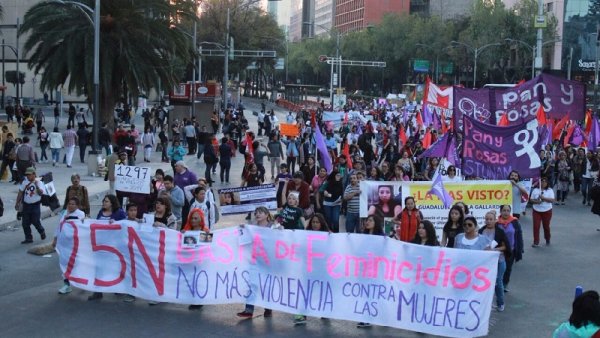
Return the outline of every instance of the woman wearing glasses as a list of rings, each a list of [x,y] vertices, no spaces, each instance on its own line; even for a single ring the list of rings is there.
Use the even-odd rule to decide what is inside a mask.
[[[452,165],[449,165],[447,169],[447,176],[442,176],[442,180],[445,182],[458,182],[462,181],[461,177],[456,175],[456,167]]]
[[[472,216],[467,216],[464,220],[463,224],[464,232],[456,236],[454,244],[454,248],[464,249],[471,250],[484,250],[490,247],[492,241],[486,236],[479,235],[478,231],[478,227],[476,219]]]

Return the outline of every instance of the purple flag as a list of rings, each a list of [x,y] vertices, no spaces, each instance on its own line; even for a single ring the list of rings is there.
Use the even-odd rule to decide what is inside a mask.
[[[315,138],[316,146],[321,156],[323,165],[324,167],[327,171],[329,174],[332,170],[332,162],[329,154],[322,134],[319,126],[318,125],[315,129]]]
[[[593,117],[592,120],[592,127],[590,131],[590,136],[589,134],[587,145],[587,149],[591,151],[595,151],[600,139],[600,125],[598,121],[597,117]]]
[[[570,143],[573,145],[578,146],[583,142],[584,138],[583,132],[579,124],[575,125],[571,138]]]
[[[434,108],[433,112],[432,110],[432,115],[433,125],[434,129],[439,131],[441,128],[441,123],[440,118],[439,118],[437,113]]]
[[[452,197],[446,190],[443,183],[442,179],[442,175],[438,174],[435,178],[432,185],[431,190],[427,193],[436,195],[440,200],[443,204],[445,208],[451,208],[454,201]]]
[[[481,122],[464,115],[464,133],[462,154],[463,154],[462,168],[464,175],[487,179],[506,179],[512,170],[516,170],[522,178],[530,178],[539,177],[541,164],[539,153],[542,143],[539,137],[537,118],[519,125],[503,127],[494,126]]]
[[[423,123],[425,127],[429,127],[432,122],[432,113],[427,104],[424,104],[423,107],[422,115]]]
[[[464,115],[489,124],[496,124],[502,114],[507,113],[510,125],[516,125],[521,124],[521,120],[529,120],[537,117],[537,110],[541,104],[550,118],[560,118],[569,113],[572,120],[581,120],[585,118],[585,85],[577,81],[573,81],[547,74],[543,74],[518,86],[510,88],[492,88],[470,89],[458,87],[454,87],[453,104],[454,109],[453,113],[458,119],[459,124]]]
[[[541,146],[544,147],[548,144],[552,144],[551,133],[549,130],[547,125],[543,125],[538,127],[538,131],[541,142]]]
[[[459,156],[458,155],[456,144],[454,136],[451,136],[446,148],[446,152],[445,156],[448,160],[450,162],[457,167],[462,169]],[[453,135],[453,134],[448,133],[448,134]]]

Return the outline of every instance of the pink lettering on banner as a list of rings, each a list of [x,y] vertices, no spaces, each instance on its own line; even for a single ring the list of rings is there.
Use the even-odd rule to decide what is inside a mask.
[[[178,232],[177,236],[178,236],[177,242],[176,253],[177,260],[182,263],[190,263],[194,262],[197,258],[196,259],[197,254],[197,250],[193,248],[185,248],[181,246],[181,242],[182,234]]]
[[[65,224],[69,224],[73,229],[74,233],[73,234],[73,246],[67,265],[67,267],[64,274],[65,278],[71,281],[78,283],[88,285],[88,279],[76,277],[72,277],[72,272],[74,267],[79,246],[79,242],[78,229],[77,225],[72,222],[64,222],[60,224],[61,232]]]
[[[228,237],[237,232],[232,232],[228,230],[226,230],[219,233],[219,236],[216,236],[216,244],[228,253],[226,257],[219,257],[218,256],[217,261],[224,264],[229,264],[233,262],[234,260],[234,253],[232,248],[224,241],[222,240],[226,237]]]
[[[126,268],[126,264],[125,259],[122,253],[116,248],[112,246],[106,245],[101,245],[97,244],[97,239],[96,235],[97,231],[120,231],[122,228],[122,226],[118,224],[90,224],[92,250],[95,252],[99,251],[103,251],[114,254],[118,257],[120,263],[119,276],[115,279],[106,281],[101,279],[95,278],[94,285],[99,286],[113,286],[119,284],[125,277]]]
[[[313,258],[324,258],[326,254],[322,253],[315,253],[313,250],[313,241],[317,240],[324,241],[328,238],[324,235],[312,235],[312,234],[306,236],[307,244],[307,250],[306,248],[307,255],[307,271],[312,273],[313,269]]]
[[[333,278],[340,278],[344,276],[343,274],[335,272],[336,267],[343,261],[343,257],[339,254],[333,254],[329,256],[327,260],[327,264],[326,268],[329,275]]]
[[[408,278],[402,277],[402,273],[405,267],[406,268],[409,270],[413,270],[414,268],[413,264],[407,261],[404,261],[400,263],[400,264],[397,271],[397,279],[403,283],[410,283],[410,278]]]
[[[486,275],[491,271],[489,269],[482,267],[478,267],[477,269],[476,267],[474,274],[475,278],[476,278],[483,282],[482,286],[473,285],[472,289],[478,292],[483,292],[490,288],[491,284],[492,285],[490,280],[489,280]]]
[[[146,249],[134,228],[128,226],[128,246],[130,258],[130,270],[132,281],[132,287],[137,288],[136,270],[135,253],[134,255],[133,244],[135,243],[145,262],[158,294],[163,296],[164,292],[165,266],[165,238],[166,236],[164,231],[159,232],[158,268],[158,274],[156,271],[155,267],[152,263],[152,261],[147,253]]]
[[[275,256],[277,259],[282,260],[286,258],[286,256],[289,260],[298,262],[300,260],[296,255],[299,248],[299,244],[293,244],[289,245],[285,243],[285,242],[281,240],[277,240],[275,244]]]
[[[452,273],[451,278],[452,284],[454,288],[460,289],[464,289],[468,287],[471,283],[471,272],[467,267],[463,266],[457,266]],[[465,275],[464,280],[463,282],[458,281],[458,280],[457,276],[462,273]]]
[[[256,234],[253,241],[252,248],[252,253],[251,260],[252,264],[256,264],[257,258],[261,256],[263,260],[266,265],[270,265],[270,261],[262,240],[260,235]]]

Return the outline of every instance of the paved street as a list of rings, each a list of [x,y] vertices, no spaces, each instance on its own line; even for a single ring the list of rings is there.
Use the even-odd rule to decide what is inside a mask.
[[[197,335],[212,337],[305,337],[309,336],[328,337],[422,337],[426,335],[389,328],[379,327],[358,330],[353,322],[309,318],[306,326],[293,327],[291,314],[276,312],[273,318],[263,318],[261,309],[256,309],[254,319],[238,319],[235,314],[243,309],[243,305],[205,306],[201,311],[188,311],[187,306],[168,304],[148,306],[146,301],[138,300],[134,303],[124,303],[121,296],[108,294],[100,302],[87,302],[88,292],[77,290],[68,295],[57,295],[57,289],[63,284],[56,253],[46,258],[25,253],[27,248],[19,243],[23,238],[22,229],[0,231],[0,302],[4,310],[0,324],[0,332],[3,337],[150,337],[179,337]],[[585,289],[600,289],[600,272],[598,268],[599,218],[589,212],[589,207],[581,206],[581,197],[570,195],[566,206],[555,206],[552,224],[552,247],[531,248],[532,237],[531,209],[523,220],[525,247],[524,259],[514,267],[510,290],[506,295],[506,310],[502,313],[492,311],[491,324],[489,337],[549,337],[558,324],[568,318],[575,286],[583,285]],[[60,168],[54,171],[61,202],[71,172],[85,173],[84,164],[76,164],[73,169]],[[100,178],[87,177],[81,182],[90,188],[91,195],[102,195],[109,185]],[[0,183],[6,210],[11,210],[16,194],[16,186]],[[239,185],[242,159],[239,155],[232,166],[232,186]],[[221,226],[229,226],[241,223],[244,216],[221,217]],[[250,111],[260,109],[259,104],[245,101],[249,121],[255,126],[257,121]],[[53,234],[57,221],[56,215],[42,221],[48,233]],[[188,157],[186,161],[196,173],[204,173],[204,163],[196,163],[195,158]],[[100,202],[99,198],[92,198],[92,214],[97,214]],[[39,172],[52,169],[50,164],[42,164]],[[8,212],[0,221],[5,224],[11,220]],[[160,154],[154,153],[154,159],[159,159]],[[160,164],[152,163],[153,169]],[[37,235],[34,244],[39,243]]]

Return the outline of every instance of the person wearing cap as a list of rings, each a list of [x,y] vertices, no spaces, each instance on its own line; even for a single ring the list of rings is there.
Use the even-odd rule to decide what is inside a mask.
[[[26,179],[20,184],[15,206],[15,210],[19,211],[20,210],[22,214],[22,225],[25,236],[25,240],[20,243],[24,244],[33,243],[31,228],[32,223],[40,235],[42,240],[46,239],[46,235],[45,230],[41,223],[40,205],[42,196],[44,192],[44,186],[42,182],[36,179],[35,167],[30,167],[25,170]]]

